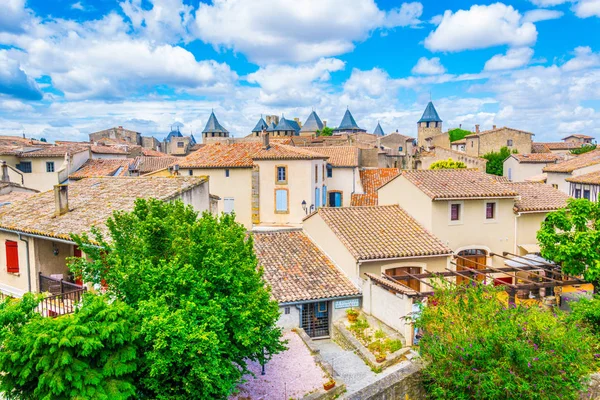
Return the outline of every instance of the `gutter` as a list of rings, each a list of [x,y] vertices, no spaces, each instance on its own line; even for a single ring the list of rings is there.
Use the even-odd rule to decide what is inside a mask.
[[[19,235],[19,237],[23,236],[27,237],[53,241],[66,244],[75,245],[76,243],[72,241],[63,239],[55,238],[50,236],[46,236],[37,234],[26,233],[15,230],[8,229],[4,228],[0,228],[0,232],[5,232],[14,234]]]
[[[26,258],[27,276],[28,288],[28,292],[31,292],[31,278],[30,263],[29,242],[28,240],[22,238],[22,234],[20,232],[18,235],[19,240],[25,243],[26,251]]]
[[[515,196],[504,196],[482,197],[464,197],[442,198],[434,198],[433,201],[442,201],[463,200],[480,200],[501,199],[516,199],[520,196],[517,195],[513,195]]]
[[[289,302],[279,303],[279,306],[284,306],[299,305],[317,302],[333,301],[338,300],[349,299],[360,298],[362,297],[362,293],[355,295],[350,295],[334,297],[315,299],[295,301]]]
[[[411,259],[422,258],[432,258],[437,257],[450,256],[454,254],[455,253],[449,253],[433,255],[413,256],[403,257],[383,258],[377,259],[373,259],[359,260],[358,263],[359,265],[363,263],[370,262],[386,261],[397,260]]]

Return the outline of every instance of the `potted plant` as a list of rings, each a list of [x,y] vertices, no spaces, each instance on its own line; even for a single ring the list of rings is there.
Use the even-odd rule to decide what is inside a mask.
[[[386,354],[384,353],[379,353],[379,354],[376,358],[376,362],[379,363],[381,363],[385,361],[386,359]]]
[[[357,319],[359,315],[359,312],[356,310],[352,308],[346,310],[347,318],[349,322],[355,322]]]
[[[323,384],[324,389],[327,391],[333,388],[336,384],[335,380],[331,379],[328,379],[330,380]]]

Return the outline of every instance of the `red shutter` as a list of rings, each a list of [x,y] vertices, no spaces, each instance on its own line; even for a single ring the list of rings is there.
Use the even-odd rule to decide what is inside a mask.
[[[486,218],[489,219],[494,219],[495,203],[487,203],[486,206]]]
[[[18,242],[6,240],[5,244],[6,250],[6,256],[7,272],[12,273],[19,273],[18,245]]]
[[[459,215],[460,205],[456,204],[452,204],[451,207],[451,220],[454,221],[460,220],[459,219]]]

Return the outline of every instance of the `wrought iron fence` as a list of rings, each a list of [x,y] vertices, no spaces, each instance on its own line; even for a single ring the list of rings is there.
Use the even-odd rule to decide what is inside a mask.
[[[40,271],[39,276],[39,292],[43,293],[47,292],[53,295],[62,294],[71,292],[81,290],[83,287],[74,283],[66,281],[63,279],[59,279],[43,275]]]
[[[55,317],[68,314],[73,313],[81,302],[83,295],[86,291],[86,288],[79,288],[79,289],[47,297],[45,297],[38,305],[36,310],[46,317]]]

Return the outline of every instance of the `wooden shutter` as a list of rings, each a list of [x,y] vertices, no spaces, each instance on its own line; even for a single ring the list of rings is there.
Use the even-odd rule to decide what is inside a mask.
[[[494,219],[495,217],[494,213],[495,209],[495,203],[486,203],[486,219]]]
[[[7,272],[12,273],[19,273],[18,245],[18,242],[6,240],[5,244],[6,250],[6,256]]]
[[[452,221],[456,221],[460,219],[460,205],[458,204],[452,204],[451,207],[451,219]]]

